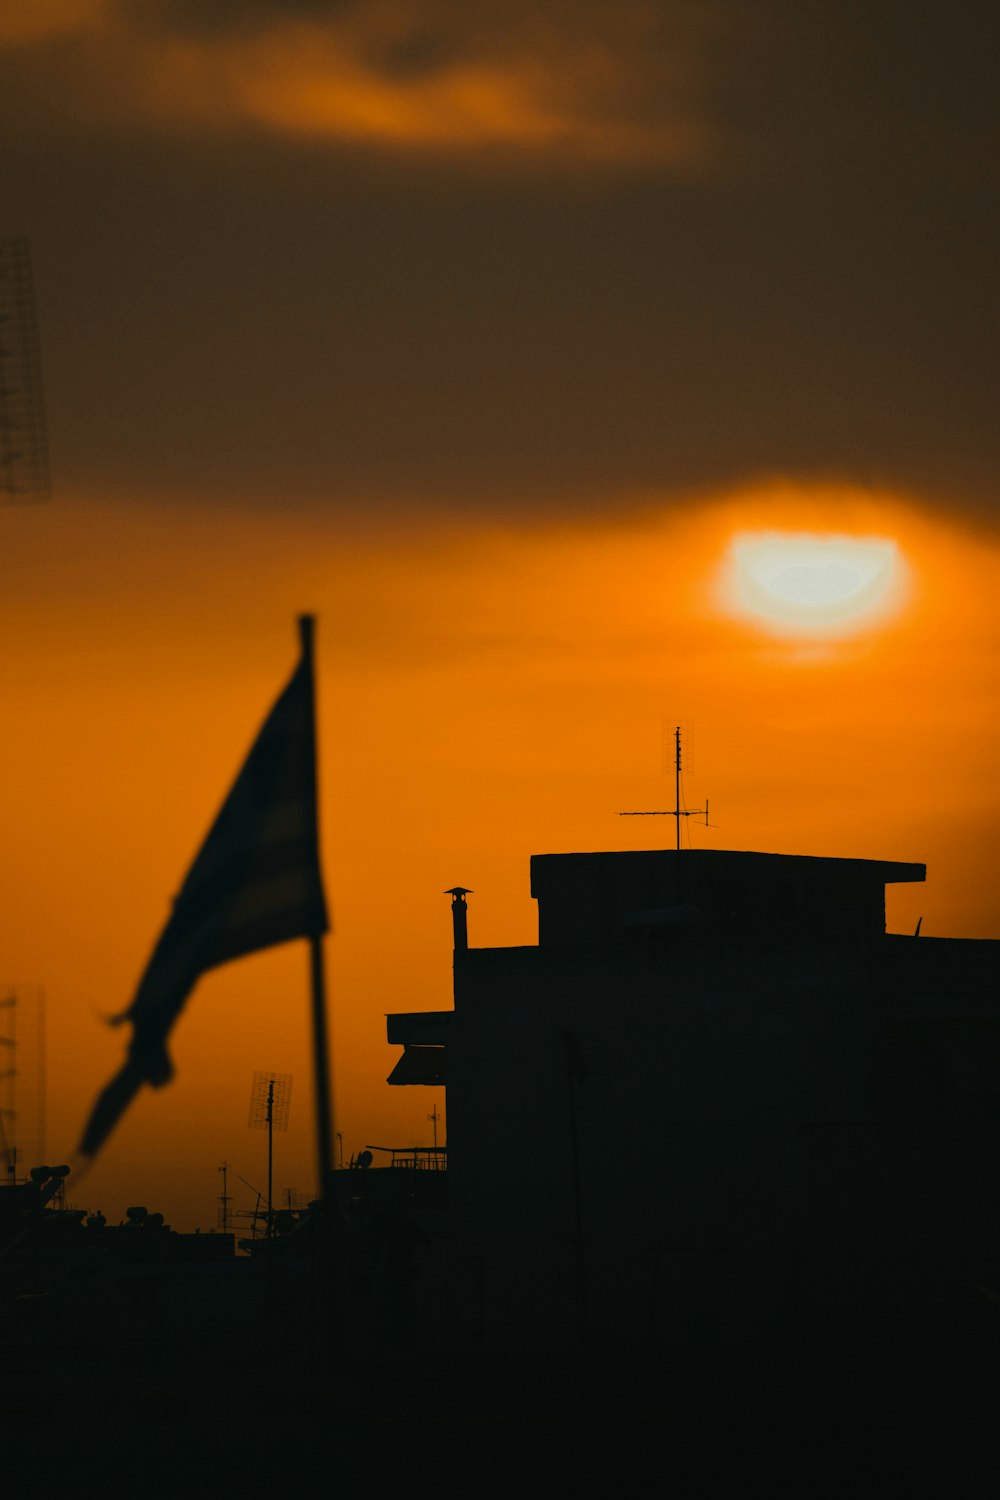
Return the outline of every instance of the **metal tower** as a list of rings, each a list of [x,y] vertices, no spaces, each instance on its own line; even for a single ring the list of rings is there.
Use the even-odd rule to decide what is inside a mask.
[[[0,986],[0,1172],[3,1181],[12,1182],[26,1179],[31,1168],[39,1165],[45,1159],[45,1083],[44,994],[39,985],[18,984]]]

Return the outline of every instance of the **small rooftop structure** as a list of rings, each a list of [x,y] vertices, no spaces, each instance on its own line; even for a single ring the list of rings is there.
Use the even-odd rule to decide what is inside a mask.
[[[716,850],[575,853],[537,855],[531,858],[531,892],[539,904],[539,946],[605,942],[645,933],[697,930],[720,934],[782,939],[842,936],[879,937],[885,933],[885,884],[925,881],[924,864]]]
[[[455,948],[453,1010],[388,1016],[388,1040],[404,1049],[389,1082],[445,1086],[449,1133],[447,1216],[421,1273],[436,1336],[523,1351],[609,1350],[658,1351],[674,1370],[735,1371],[735,1390],[751,1389],[767,1368],[821,1375],[843,1358],[838,1382],[849,1382],[865,1358],[877,1364],[900,1330],[894,1357],[908,1367],[923,1327],[963,1367],[986,1334],[986,1306],[976,1300],[996,1264],[1000,1211],[995,1185],[1000,1113],[1000,944],[885,933],[885,886],[925,880],[924,864],[734,851],[663,850],[538,855],[531,860],[531,889],[539,910],[538,945]]]
[[[396,1013],[387,1017],[387,1031],[389,1044],[404,1044],[405,1051],[386,1081],[393,1085],[444,1085],[447,1080],[447,1047],[452,1019],[452,1012]]]

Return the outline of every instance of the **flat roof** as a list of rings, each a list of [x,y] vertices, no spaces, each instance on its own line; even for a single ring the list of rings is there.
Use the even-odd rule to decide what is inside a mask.
[[[441,1011],[390,1013],[386,1015],[387,1027],[387,1039],[390,1044],[433,1046],[445,1044],[449,1038],[455,1011]]]
[[[868,859],[721,850],[669,850],[600,851],[534,855],[531,859],[532,895],[536,894],[535,877],[557,872],[558,866],[570,863],[607,862],[612,864],[641,863],[670,863],[681,859],[688,865],[705,869],[714,865],[735,870],[742,866],[742,873],[798,873],[806,875],[839,872],[855,874],[886,884],[923,882],[926,878],[926,864]]]

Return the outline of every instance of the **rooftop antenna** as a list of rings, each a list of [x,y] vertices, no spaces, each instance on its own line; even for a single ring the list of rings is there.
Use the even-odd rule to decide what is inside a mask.
[[[287,1130],[292,1080],[293,1075],[255,1071],[252,1088],[248,1124],[249,1128],[266,1128],[268,1137],[267,1222],[267,1237],[273,1237],[272,1193],[273,1177],[273,1132]]]
[[[620,812],[619,816],[674,816],[676,824],[676,851],[681,852],[681,817],[700,817],[704,816],[705,826],[709,828],[709,805],[707,797],[704,809],[688,810],[681,807],[681,789],[680,785],[682,764],[682,739],[681,728],[678,724],[674,730],[675,807],[671,810],[659,810],[628,812]]]
[[[13,984],[0,991],[0,1168],[4,1177],[13,1183],[34,1164],[45,1160],[45,1015],[43,989],[36,984]]]
[[[222,1192],[219,1196],[219,1225],[223,1233],[227,1233],[229,1229],[229,1221],[228,1206],[232,1198],[227,1192],[228,1170],[228,1163],[224,1162],[219,1166],[218,1171],[222,1174],[223,1182]]]
[[[431,1113],[426,1118],[433,1123],[433,1142],[435,1151],[438,1145],[437,1130],[437,1126],[438,1122],[441,1117],[437,1111],[435,1103]]]
[[[237,1171],[236,1175],[239,1181],[256,1194],[256,1202],[253,1210],[236,1210],[234,1216],[250,1217],[252,1222],[252,1237],[255,1241],[257,1234],[257,1224],[259,1216],[260,1204],[262,1195],[261,1191],[251,1184]]]

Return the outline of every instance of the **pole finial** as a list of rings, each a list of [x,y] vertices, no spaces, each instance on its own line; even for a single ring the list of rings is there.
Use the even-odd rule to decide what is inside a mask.
[[[297,618],[297,622],[301,647],[303,655],[311,656],[314,647],[316,616],[311,613],[302,613]]]

